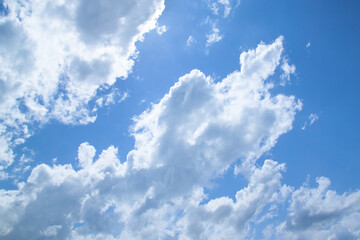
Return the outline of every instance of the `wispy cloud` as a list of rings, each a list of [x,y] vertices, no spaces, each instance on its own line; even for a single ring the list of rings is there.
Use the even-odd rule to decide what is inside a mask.
[[[187,38],[186,44],[188,47],[194,44],[195,42],[196,44],[196,40],[193,36],[189,35],[188,40]]]
[[[302,130],[305,130],[308,124],[309,124],[310,127],[311,125],[320,118],[319,117],[317,114],[313,113],[309,115],[308,121],[305,122],[302,128]]]
[[[290,75],[295,74],[296,66],[292,64],[293,65],[289,65],[288,60],[285,58],[284,57],[283,63],[281,67],[281,68],[283,72],[281,75],[282,82],[281,80],[280,84],[284,86],[286,83],[290,81]]]
[[[216,15],[220,15],[220,11],[223,10],[222,15],[224,18],[228,17],[233,7],[232,5],[234,5],[229,1],[231,0],[209,0],[208,3],[208,5],[211,11]],[[239,0],[235,6],[236,8],[240,3],[240,2]]]
[[[223,36],[221,35],[220,34],[220,30],[217,28],[215,23],[213,23],[212,26],[211,31],[210,33],[206,35],[207,40],[206,43],[206,47],[208,47],[220,41],[221,41]]]
[[[311,125],[320,118],[319,117],[317,114],[310,114],[309,118],[310,122],[310,126]]]

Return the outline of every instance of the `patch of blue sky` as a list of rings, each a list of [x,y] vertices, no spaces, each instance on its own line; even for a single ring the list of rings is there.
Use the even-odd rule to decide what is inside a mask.
[[[4,7],[4,3],[3,0],[1,0],[0,3],[0,16],[7,16],[9,12],[8,8],[5,6]]]

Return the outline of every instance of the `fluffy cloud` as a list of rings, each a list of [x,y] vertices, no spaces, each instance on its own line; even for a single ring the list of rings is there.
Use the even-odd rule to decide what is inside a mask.
[[[280,171],[284,170],[284,164],[279,165],[275,162],[270,160],[266,160],[261,168],[255,168],[248,179],[249,183],[247,187],[237,192],[234,201],[228,197],[224,197],[211,200],[207,204],[194,206],[187,211],[184,221],[185,229],[182,233],[181,239],[235,239],[244,238],[248,233],[247,223],[260,214],[265,205],[267,205],[277,200],[276,196],[280,194],[281,185],[280,181],[281,177]]]
[[[286,221],[276,228],[277,239],[359,239],[360,235],[360,191],[356,191],[352,193],[345,193],[342,195],[337,194],[335,191],[329,190],[330,180],[324,177],[317,178],[318,188],[311,188],[304,186],[293,192],[290,203],[289,212]]]
[[[280,178],[285,165],[267,159],[261,167],[257,166],[256,161],[262,154],[272,148],[280,135],[290,130],[296,112],[301,108],[301,103],[293,96],[273,95],[269,92],[273,85],[266,79],[274,74],[276,68],[280,65],[283,48],[282,44],[283,38],[279,37],[272,44],[266,45],[262,43],[256,49],[241,53],[240,57],[241,69],[230,74],[220,82],[215,82],[198,70],[194,70],[181,78],[159,102],[143,113],[135,118],[131,131],[135,141],[134,149],[129,152],[126,160],[120,161],[117,156],[117,149],[112,146],[102,152],[96,158],[96,149],[87,143],[81,144],[78,150],[78,165],[39,165],[34,168],[26,182],[19,183],[17,190],[0,192],[0,234],[3,239],[71,238],[78,239],[163,239],[171,238],[186,239],[233,239],[237,236],[247,234],[250,222],[254,222],[266,205],[280,201],[285,197],[287,187],[281,185]],[[234,199],[223,197],[205,202],[206,196],[203,190],[211,185],[213,180],[222,175],[234,164],[238,164],[238,168],[248,182],[248,186],[237,192]]]
[[[46,1],[35,0],[27,1],[16,1],[6,0],[2,2],[7,10],[0,18],[0,136],[1,148],[0,157],[1,169],[11,164],[13,157],[11,149],[16,143],[23,142],[31,132],[23,130],[34,123],[41,124],[46,122],[51,118],[67,124],[85,124],[94,121],[96,117],[95,112],[91,112],[89,104],[104,89],[108,89],[120,77],[126,78],[133,65],[132,56],[136,53],[135,42],[141,40],[145,33],[156,27],[157,20],[164,8],[164,0],[115,1],[83,0],[74,2],[66,0]]]

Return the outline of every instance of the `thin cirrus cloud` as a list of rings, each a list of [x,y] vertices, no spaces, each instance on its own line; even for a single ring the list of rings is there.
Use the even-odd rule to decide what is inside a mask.
[[[236,3],[231,0],[208,0],[207,4],[209,8],[215,16],[221,16],[226,19],[229,15],[232,9],[238,7],[241,1],[237,1]],[[220,30],[217,26],[217,21],[212,19],[208,16],[206,20],[205,19],[205,24],[208,24],[211,28],[211,29],[210,33],[206,34],[206,40],[205,47],[209,47],[215,43],[220,42],[223,38],[224,37],[220,34]],[[187,47],[191,45],[191,41],[189,45],[189,39],[188,39],[187,43]],[[221,11],[223,11],[222,15]]]
[[[0,233],[3,239],[18,239],[47,237],[85,239],[163,239],[168,238],[191,239],[217,239],[222,238],[235,239],[248,233],[252,222],[258,218],[266,206],[282,202],[291,193],[291,188],[281,184],[281,172],[285,170],[285,165],[267,159],[261,167],[254,164],[260,156],[274,146],[279,136],[291,129],[295,114],[301,109],[302,103],[293,96],[286,96],[282,94],[273,95],[269,92],[273,85],[266,80],[274,74],[276,68],[280,65],[283,49],[283,38],[279,37],[271,45],[259,44],[256,49],[243,52],[240,57],[241,69],[230,74],[220,82],[215,83],[198,70],[194,70],[179,79],[160,102],[134,119],[132,134],[135,140],[134,149],[129,152],[126,161],[120,161],[117,157],[117,149],[112,146],[105,150],[94,161],[96,149],[88,143],[81,144],[78,150],[79,170],[75,169],[71,164],[49,166],[42,163],[34,168],[26,182],[19,183],[17,190],[2,191],[0,209]],[[234,200],[227,197],[212,199],[206,203],[202,203],[206,198],[204,190],[212,180],[222,175],[230,165],[236,164],[248,182],[248,186],[238,191]]]
[[[229,15],[232,9],[238,7],[240,3],[240,0],[235,1],[233,0],[208,0],[208,6],[214,15],[219,15],[225,18],[227,18]]]
[[[12,149],[16,144],[24,142],[32,133],[32,124],[44,124],[50,119],[55,119],[66,124],[86,124],[96,120],[96,108],[90,106],[92,100],[96,100],[96,95],[101,94],[104,89],[109,89],[119,77],[126,78],[134,63],[133,57],[136,52],[135,42],[141,40],[146,32],[156,28],[157,19],[164,9],[164,0],[128,1],[69,1],[65,0],[47,1],[16,1],[6,0],[2,2],[5,10],[0,19],[0,166],[0,171],[12,164],[14,157]],[[165,32],[165,28],[160,28],[161,32]]]
[[[190,34],[186,42],[186,46],[189,47],[194,44],[196,43],[196,39],[191,35]]]
[[[220,34],[220,30],[219,29],[216,25],[215,23],[211,23],[211,31],[210,33],[206,35],[206,42],[205,46],[208,47],[222,40],[223,36]]]
[[[205,35],[206,40],[205,47],[208,48],[215,43],[219,42],[223,39],[223,35],[221,34],[218,26],[217,26],[219,18],[227,18],[232,10],[240,5],[240,1],[226,0],[207,0],[207,7],[211,10],[212,14],[208,15],[204,21],[203,25],[210,27],[210,31]],[[186,44],[188,47],[197,41],[191,34],[188,38]],[[205,53],[207,54],[210,52],[206,48]]]
[[[310,126],[312,125],[319,119],[319,115],[315,113],[311,113],[309,116],[308,120],[306,121],[301,129],[304,130],[308,127],[306,126]]]

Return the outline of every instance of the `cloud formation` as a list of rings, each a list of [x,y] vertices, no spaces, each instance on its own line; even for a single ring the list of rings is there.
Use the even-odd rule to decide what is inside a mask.
[[[276,239],[360,239],[360,191],[356,191],[352,193],[345,193],[339,196],[335,191],[329,190],[330,180],[324,177],[316,178],[318,188],[310,188],[307,186],[303,186],[299,189],[293,192],[290,201],[289,213],[285,221],[276,228]]]
[[[221,41],[223,37],[224,36],[220,35],[220,31],[217,27],[215,23],[210,23],[211,27],[211,32],[205,36],[207,40],[205,46],[208,47],[212,45],[217,42]]]
[[[312,113],[311,115],[310,113],[308,120],[306,121],[301,129],[304,130],[305,130],[308,124],[310,126],[313,125],[319,118],[318,114],[314,113]]]
[[[206,40],[205,47],[207,48],[214,44],[215,43],[221,41],[224,37],[220,34],[220,30],[217,26],[218,21],[220,17],[219,16],[223,18],[227,18],[229,15],[232,9],[238,7],[240,4],[240,0],[234,1],[236,0],[207,0],[207,4],[209,8],[216,17],[214,19],[208,15],[205,21],[205,24],[208,24],[211,28],[211,29],[210,33],[206,34]],[[195,39],[191,36],[190,35],[187,41],[187,46],[189,46],[193,43]],[[204,53],[208,54],[208,48]],[[223,10],[223,14],[219,13]]]
[[[25,1],[3,0],[4,10],[0,18],[0,165],[0,171],[10,165],[14,157],[11,147],[22,142],[31,135],[30,127],[35,123],[40,124],[46,123],[50,119],[55,119],[66,124],[85,124],[95,121],[96,112],[91,112],[91,101],[105,89],[109,89],[115,82],[117,78],[126,78],[134,63],[132,58],[136,52],[135,42],[143,39],[144,34],[156,27],[157,20],[164,9],[164,0],[110,1],[91,0],[71,1],[66,0],[44,1],[35,0]]]
[[[290,81],[290,75],[295,74],[296,66],[292,64],[293,65],[289,65],[288,61],[285,57],[281,66],[281,68],[283,72],[280,77],[281,77],[282,81],[281,80],[280,85],[285,86],[283,85],[287,84],[285,83]]]
[[[195,43],[196,43],[196,39],[192,36],[190,34],[186,42],[186,46],[188,46],[189,47]]]
[[[167,28],[165,25],[159,26],[157,24],[156,29],[157,33],[160,35],[164,34],[168,29]]]
[[[289,188],[281,184],[281,173],[284,169],[284,165],[268,159],[260,167],[255,163],[259,157],[274,146],[279,136],[291,129],[295,114],[301,107],[301,102],[293,96],[286,96],[282,94],[272,95],[269,90],[274,86],[266,80],[274,74],[276,68],[280,65],[283,49],[283,38],[279,37],[271,44],[259,44],[257,48],[241,54],[240,59],[241,69],[230,74],[220,82],[215,82],[197,69],[182,77],[158,103],[134,119],[132,134],[135,140],[134,150],[130,151],[125,161],[118,160],[116,147],[111,146],[96,157],[96,149],[88,143],[81,144],[78,150],[78,163],[74,165],[39,165],[34,168],[26,182],[19,183],[17,190],[1,190],[0,213],[0,234],[3,239],[53,238],[62,239],[69,237],[76,239],[169,239],[217,239],[222,238],[233,239],[240,235],[246,236],[250,227],[250,222],[254,222],[268,204],[281,201],[290,192]],[[234,164],[238,165],[238,172],[243,174],[248,183],[247,187],[239,190],[233,199],[226,197],[211,199],[206,203],[204,189],[211,186],[213,180],[225,173]]]
[[[220,15],[220,11],[223,10],[223,14],[222,14],[224,18],[228,17],[232,9],[237,7],[240,3],[240,0],[234,1],[236,0],[208,0],[208,5],[211,11],[212,11],[214,15]]]

